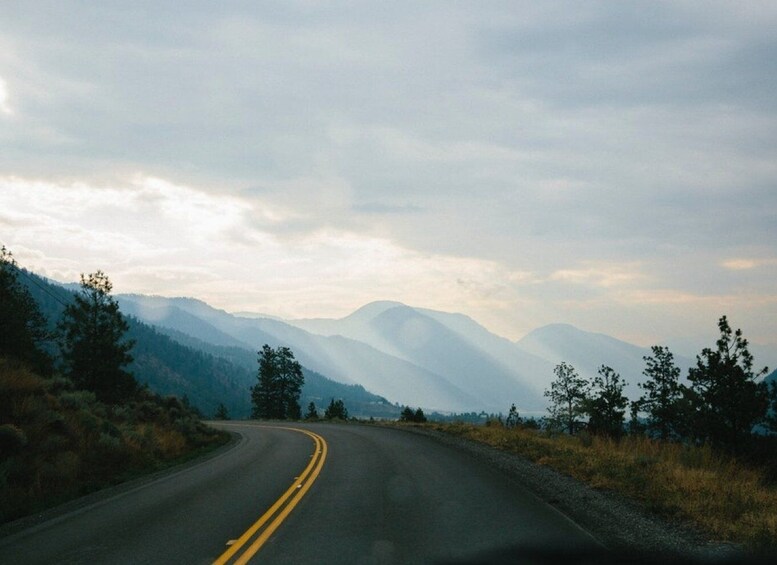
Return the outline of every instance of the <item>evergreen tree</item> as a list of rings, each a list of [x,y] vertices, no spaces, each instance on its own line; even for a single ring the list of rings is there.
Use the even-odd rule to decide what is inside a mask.
[[[43,376],[49,376],[52,371],[52,360],[40,347],[49,337],[46,327],[46,321],[28,290],[18,282],[19,269],[10,251],[3,245],[0,249],[0,323],[2,327],[0,334],[0,355],[17,359],[26,363],[35,371]]]
[[[214,416],[215,420],[228,420],[230,419],[227,408],[223,403],[219,403]]]
[[[645,382],[638,385],[646,392],[638,401],[638,408],[648,414],[647,430],[663,440],[679,435],[681,430],[680,418],[681,414],[679,403],[682,393],[679,383],[680,370],[674,363],[672,354],[667,347],[653,346],[652,350],[653,356],[643,356],[646,366],[643,374],[648,378]]]
[[[306,420],[318,420],[318,414],[317,409],[314,402],[312,400],[308,406],[307,411],[304,418]]]
[[[767,415],[765,419],[765,423],[768,428],[773,434],[777,434],[777,378],[771,379],[767,379],[766,385],[768,393],[768,406]]]
[[[275,349],[265,344],[259,354],[259,362],[258,383],[251,388],[253,407],[252,418],[287,419],[301,419],[301,414],[299,399],[304,380],[300,364],[296,361],[292,352],[288,347],[279,347]]]
[[[408,406],[407,406],[400,412],[400,422],[407,422],[422,423],[427,422],[427,419],[421,407],[419,407],[415,410]]]
[[[750,437],[753,426],[765,418],[768,405],[768,392],[765,384],[755,380],[767,372],[766,368],[756,373],[753,369],[753,358],[748,349],[748,343],[739,328],[733,333],[726,316],[722,316],[718,323],[720,334],[715,349],[705,348],[697,358],[697,365],[689,370],[690,389],[686,393],[688,403],[691,407],[692,429],[697,439],[725,448],[734,448]]]
[[[99,271],[87,276],[81,275],[81,289],[75,296],[74,302],[67,306],[58,325],[59,336],[65,375],[69,377],[78,388],[93,391],[101,401],[115,403],[129,398],[137,392],[138,387],[133,375],[123,368],[132,361],[130,352],[135,342],[123,339],[128,326],[119,309],[119,305],[110,295],[112,284],[103,272]]]
[[[588,429],[594,434],[599,434],[617,438],[622,435],[624,422],[625,411],[629,403],[628,399],[623,393],[625,383],[618,373],[608,366],[602,365],[592,383],[593,395],[585,401],[585,410],[589,416]]]
[[[552,402],[548,409],[551,420],[556,423],[571,434],[575,432],[578,418],[585,413],[585,402],[588,394],[589,384],[587,380],[579,376],[572,365],[562,362],[553,369],[557,379],[551,383],[551,388],[543,393]]]
[[[325,418],[330,420],[333,419],[337,419],[348,420],[348,412],[342,400],[340,399],[336,400],[332,398],[329,405],[325,411]]]
[[[518,411],[515,404],[513,403],[510,408],[508,415],[505,421],[505,426],[508,428],[515,428],[521,423],[521,419]]]
[[[638,400],[631,403],[630,408],[629,433],[630,435],[635,436],[644,434],[645,430],[644,424],[640,421],[639,417],[640,407],[640,403]]]

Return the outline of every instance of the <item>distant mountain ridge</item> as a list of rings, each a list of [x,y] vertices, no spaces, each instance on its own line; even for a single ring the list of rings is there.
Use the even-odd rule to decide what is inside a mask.
[[[304,365],[344,384],[356,384],[393,402],[442,411],[470,411],[505,412],[513,401],[523,413],[543,414],[546,404],[543,394],[554,378],[553,368],[562,361],[572,364],[583,377],[593,379],[601,365],[608,365],[620,373],[628,384],[626,394],[634,400],[642,393],[638,383],[643,381],[644,357],[652,354],[649,348],[637,346],[603,334],[584,331],[567,324],[553,324],[536,329],[516,343],[496,335],[465,315],[408,306],[399,302],[381,301],[368,304],[341,319],[300,319],[284,321],[256,316],[249,317],[233,315],[194,299],[133,296],[119,296],[121,306],[152,323],[203,339],[256,350],[264,343],[290,346]],[[694,361],[688,357],[674,355],[684,378]]]
[[[175,333],[160,326],[144,322],[143,317],[128,309],[119,300],[121,310],[129,324],[128,338],[136,342],[131,353],[134,359],[129,368],[139,382],[164,395],[184,396],[207,416],[212,416],[217,406],[223,402],[232,418],[248,418],[251,408],[249,387],[255,384],[258,365],[255,351],[249,351],[238,341],[201,322],[200,318],[174,307],[167,308],[167,314],[174,317],[177,324],[199,329],[200,338]],[[353,413],[360,416],[396,417],[400,410],[384,398],[374,395],[357,385],[348,386],[335,382],[316,372],[303,368],[306,381],[302,392],[301,403],[312,401],[322,410],[331,398],[343,398]],[[72,301],[79,285],[60,285],[26,271],[20,280],[30,292],[53,330],[66,305]],[[157,320],[162,318],[162,312],[146,309],[144,317]],[[55,358],[58,353],[52,342],[46,348]],[[202,303],[198,306],[202,311],[208,307]]]
[[[289,346],[303,365],[343,384],[358,384],[370,391],[394,402],[417,405],[427,401],[426,407],[447,410],[469,410],[478,403],[475,399],[440,376],[395,356],[387,355],[363,343],[340,336],[319,336],[278,320],[262,318],[247,318],[235,316],[194,299],[171,299],[133,295],[118,295],[121,309],[159,326],[169,328],[201,339],[215,330],[237,341],[240,346],[256,351],[265,343],[274,346]],[[181,315],[179,309],[194,316],[196,321]]]
[[[591,380],[601,365],[608,365],[620,373],[628,384],[626,392],[633,400],[642,393],[636,383],[643,381],[644,357],[651,354],[650,348],[637,346],[604,334],[584,331],[567,324],[553,324],[536,329],[515,342],[494,334],[466,315],[414,307],[386,300],[367,304],[342,319],[312,319],[282,320],[251,313],[231,314],[197,299],[136,295],[117,295],[122,311],[152,327],[161,337],[235,366],[244,384],[255,380],[255,354],[262,344],[290,346],[307,371],[333,386],[339,386],[364,407],[396,412],[396,404],[420,406],[425,410],[506,412],[512,402],[525,414],[543,414],[547,405],[543,393],[554,379],[553,368],[563,360],[573,365],[581,375]],[[694,360],[672,352],[684,378]],[[763,366],[757,357],[756,366]]]

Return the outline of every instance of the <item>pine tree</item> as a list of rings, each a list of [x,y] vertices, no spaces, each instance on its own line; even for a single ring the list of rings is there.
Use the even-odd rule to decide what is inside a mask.
[[[222,403],[220,403],[217,408],[213,419],[220,420],[229,420],[230,418],[226,406]]]
[[[335,419],[348,420],[348,412],[345,406],[343,401],[340,399],[336,400],[332,398],[329,405],[325,411],[325,418],[330,420]]]
[[[557,379],[551,383],[551,388],[543,393],[552,402],[548,409],[551,420],[565,429],[572,435],[575,431],[578,418],[585,413],[585,403],[589,387],[588,381],[580,377],[572,365],[562,362],[553,369]]]
[[[0,323],[2,327],[0,334],[0,355],[16,359],[28,364],[33,370],[44,376],[49,376],[52,371],[52,360],[43,350],[41,346],[49,337],[46,327],[46,321],[28,290],[18,282],[19,269],[10,251],[3,245],[0,249]]]
[[[604,435],[615,438],[620,437],[623,432],[625,412],[629,402],[623,391],[625,383],[618,373],[608,366],[602,365],[592,383],[592,396],[585,401],[585,410],[589,416],[588,428],[591,433]]]
[[[252,418],[285,419],[301,419],[301,408],[299,404],[299,399],[304,380],[300,364],[296,361],[292,352],[288,347],[279,347],[275,349],[265,344],[259,354],[259,360],[258,384],[251,388],[253,406],[252,413]]]
[[[679,436],[682,425],[679,420],[681,415],[679,402],[682,395],[679,383],[680,369],[674,364],[673,355],[667,347],[653,346],[652,350],[653,356],[643,356],[646,366],[643,373],[648,379],[643,383],[638,384],[646,393],[638,400],[638,408],[648,414],[647,430],[655,434],[662,440],[666,440],[673,436]]]
[[[304,419],[307,420],[318,420],[318,414],[317,409],[314,402],[312,400],[308,405],[306,413]]]
[[[688,378],[691,384],[687,396],[691,411],[692,429],[697,439],[725,448],[735,448],[751,435],[753,426],[765,419],[768,406],[768,392],[765,384],[755,380],[767,372],[767,367],[756,373],[753,369],[753,358],[748,349],[748,343],[739,328],[733,333],[726,316],[722,316],[718,323],[720,334],[715,349],[705,348],[697,358],[697,365],[689,370]]]
[[[508,415],[505,421],[505,426],[508,428],[515,428],[521,423],[521,419],[518,411],[515,404],[513,403],[510,408]]]
[[[120,402],[133,396],[137,391],[138,387],[133,375],[123,368],[132,361],[130,352],[135,342],[123,339],[129,327],[119,309],[119,305],[110,295],[112,284],[103,272],[98,271],[87,276],[81,275],[81,289],[76,295],[73,303],[67,306],[58,325],[59,336],[65,375],[69,377],[78,388],[93,391],[100,400],[110,403]]]

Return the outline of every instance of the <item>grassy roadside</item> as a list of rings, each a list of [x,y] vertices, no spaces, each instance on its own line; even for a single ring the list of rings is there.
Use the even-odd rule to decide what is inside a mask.
[[[17,363],[0,357],[0,523],[8,522],[98,490],[176,465],[203,454],[229,441],[229,434],[209,428],[175,398],[163,398],[143,391],[134,400],[118,405],[107,405],[96,400],[94,394],[72,389],[71,383],[59,377],[44,379]]]
[[[562,435],[550,436],[535,430],[479,426],[467,424],[433,424],[424,427],[487,444],[501,450],[517,454],[566,474],[599,489],[615,491],[638,501],[661,516],[692,521],[718,540],[742,543],[752,548],[775,548],[777,544],[777,485],[768,483],[764,472],[746,466],[732,458],[716,453],[707,447],[693,447],[658,442],[642,437],[627,437],[618,442],[603,438],[586,436],[572,437]]]

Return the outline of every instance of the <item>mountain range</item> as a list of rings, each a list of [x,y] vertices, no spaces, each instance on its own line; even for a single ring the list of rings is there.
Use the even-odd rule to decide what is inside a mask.
[[[383,301],[370,303],[341,319],[307,319],[285,320],[254,314],[231,314],[195,299],[132,295],[118,295],[122,311],[168,332],[177,332],[213,345],[255,351],[265,344],[289,346],[304,366],[342,384],[363,386],[365,390],[396,403],[445,412],[476,411],[505,412],[513,402],[525,414],[542,414],[547,406],[543,394],[553,379],[553,369],[561,360],[572,364],[583,377],[593,379],[602,363],[611,366],[627,381],[626,394],[636,399],[641,392],[637,385],[643,379],[644,357],[651,353],[649,348],[637,346],[603,334],[587,332],[566,324],[553,324],[536,329],[516,342],[494,334],[465,315],[412,307],[396,302]],[[691,356],[674,355],[683,376],[695,361]]]
[[[290,347],[304,368],[306,382],[301,402],[314,401],[320,409],[332,398],[342,398],[353,414],[361,416],[397,416],[400,405],[419,406],[431,412],[506,412],[514,402],[523,415],[542,415],[547,405],[543,393],[554,379],[553,368],[562,361],[572,364],[583,377],[592,379],[601,365],[609,365],[626,379],[626,395],[635,400],[641,392],[636,383],[643,380],[644,359],[651,350],[603,334],[588,332],[563,323],[540,327],[516,342],[496,335],[465,315],[408,306],[397,302],[373,302],[340,319],[308,319],[286,320],[253,313],[232,314],[195,299],[125,294],[116,296],[122,311],[131,321],[131,337],[137,341],[133,369],[140,380],[163,394],[185,394],[208,415],[223,402],[234,416],[245,417],[250,411],[249,387],[256,382],[257,352],[264,344]],[[64,307],[51,296],[71,296],[76,285],[56,285],[30,274],[38,282],[28,287],[54,324]],[[683,376],[695,361],[692,355],[674,354]],[[769,361],[756,354],[756,367]]]
[[[183,333],[146,323],[130,314],[127,318],[129,329],[127,338],[135,342],[131,353],[133,360],[128,368],[139,382],[161,395],[174,395],[185,399],[208,416],[213,415],[219,404],[224,404],[231,416],[237,418],[248,418],[251,412],[250,387],[257,382],[257,353],[244,347],[235,347],[233,342],[219,343],[217,335],[203,335],[212,341],[205,341]],[[355,384],[347,385],[333,381],[303,366],[305,380],[300,401],[305,408],[311,400],[321,409],[333,398],[342,398],[353,414],[362,417],[397,417],[400,411],[399,407]],[[47,321],[52,336],[66,306],[71,303],[78,285],[59,285],[27,271],[20,271],[21,281],[30,293]],[[59,352],[53,339],[42,345],[56,361]],[[196,325],[198,319],[190,318],[192,325]]]

